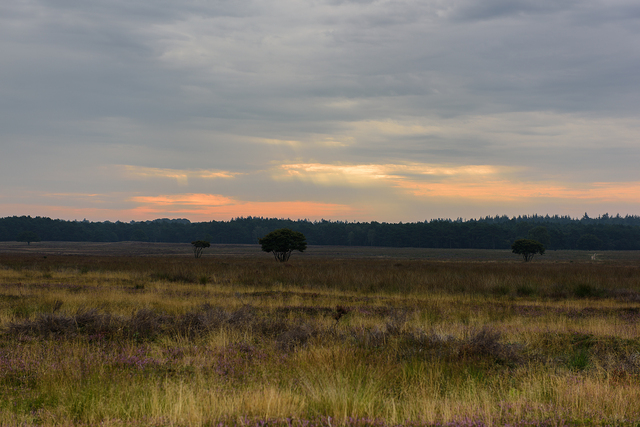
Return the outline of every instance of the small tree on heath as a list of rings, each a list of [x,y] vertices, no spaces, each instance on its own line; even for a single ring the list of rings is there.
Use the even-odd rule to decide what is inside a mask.
[[[210,247],[210,242],[205,240],[198,240],[192,242],[195,258],[200,258],[204,249]]]
[[[532,259],[536,253],[537,254],[543,255],[545,251],[545,247],[541,243],[534,240],[526,239],[520,239],[515,241],[512,245],[512,252],[521,255],[526,263]]]
[[[273,231],[259,240],[263,251],[273,253],[276,260],[283,262],[287,262],[293,250],[297,250],[301,252],[305,250],[307,245],[305,236],[300,232],[295,231],[285,228]]]

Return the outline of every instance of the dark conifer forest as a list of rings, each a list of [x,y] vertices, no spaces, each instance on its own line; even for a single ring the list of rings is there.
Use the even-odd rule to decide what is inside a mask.
[[[640,216],[600,216],[592,219],[586,215],[579,219],[566,216],[522,216],[514,217],[500,216],[466,220],[437,219],[428,221],[408,223],[350,222],[321,220],[317,221],[252,217],[238,218],[227,221],[191,222],[186,219],[158,219],[149,221],[111,222],[70,221],[43,217],[17,216],[0,218],[0,241],[17,241],[21,233],[34,231],[42,241],[75,241],[98,242],[137,241],[183,243],[201,239],[209,241],[213,244],[257,244],[259,238],[276,229],[287,228],[302,232],[310,245],[380,246],[393,247],[504,249],[508,249],[515,240],[523,238],[534,239],[544,244],[547,249],[616,250],[640,250]]]

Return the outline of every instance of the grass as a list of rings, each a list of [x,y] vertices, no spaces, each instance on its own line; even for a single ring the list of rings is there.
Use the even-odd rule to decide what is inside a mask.
[[[79,248],[70,253],[39,252],[0,253],[0,425],[211,426],[215,425],[383,426],[390,425],[638,425],[640,421],[640,278],[636,252],[621,257],[603,253],[601,261],[579,260],[577,255],[524,263],[512,258],[487,259],[484,251],[465,251],[468,260],[427,256],[411,258],[407,249],[396,258],[384,258],[368,247],[359,257],[353,248],[323,248],[323,252],[300,255],[287,264],[276,263],[265,254],[246,252],[254,249],[232,247],[233,255],[197,258],[177,254],[144,256],[136,252],[126,256],[95,254],[90,245],[84,255]],[[349,253],[343,258],[332,257],[331,252]]]

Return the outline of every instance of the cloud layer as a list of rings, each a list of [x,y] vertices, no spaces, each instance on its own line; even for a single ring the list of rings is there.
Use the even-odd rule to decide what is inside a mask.
[[[485,215],[615,213],[637,214],[640,207],[640,72],[640,6],[631,1],[464,0],[376,1],[372,0],[167,2],[163,1],[64,1],[10,0],[0,5],[0,180],[0,214],[119,220],[180,216],[200,221],[247,215],[357,220],[414,221],[438,217],[477,217]]]

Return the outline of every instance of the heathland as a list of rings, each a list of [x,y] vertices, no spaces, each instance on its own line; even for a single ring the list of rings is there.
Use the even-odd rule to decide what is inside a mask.
[[[0,425],[103,425],[107,426],[302,425],[638,425],[640,418],[640,252],[551,251],[526,263],[508,250],[456,250],[331,247],[311,246],[304,254],[295,253],[288,263],[278,263],[256,245],[212,245],[199,260],[192,257],[190,245],[130,243],[84,244],[80,243],[0,243]]]

